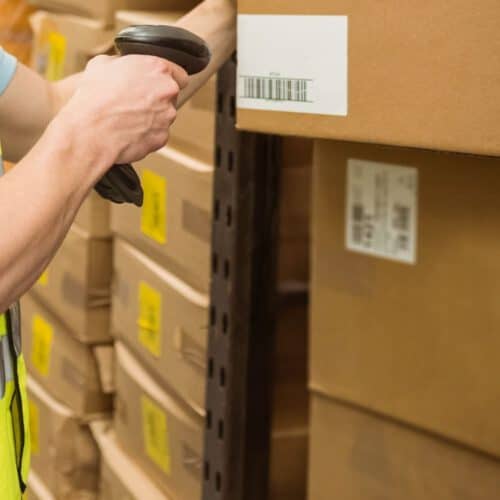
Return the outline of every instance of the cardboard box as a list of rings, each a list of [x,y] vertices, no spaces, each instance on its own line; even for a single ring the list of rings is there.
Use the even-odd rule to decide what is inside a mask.
[[[53,397],[66,405],[76,414],[80,416],[87,416],[109,412],[112,407],[112,401],[106,382],[111,377],[104,374],[111,372],[111,360],[112,346],[97,346],[93,348],[83,344],[74,339],[59,321],[37,301],[27,294],[22,300],[22,327],[24,348],[26,363],[30,375],[48,391]],[[97,361],[107,354],[98,351],[107,351],[108,363]]]
[[[464,0],[451,2],[403,3],[397,0],[386,1],[383,5],[366,0],[360,2],[317,0],[306,2],[299,0],[239,0],[238,5],[238,127],[245,130],[455,151],[492,155],[500,155],[500,87],[498,79],[500,72],[500,37],[496,22],[500,15],[500,2],[487,0],[473,6]]]
[[[89,500],[96,499],[98,483],[99,453],[88,427],[72,413],[70,409],[58,402],[35,381],[28,376],[28,384],[30,415],[31,443],[31,464],[34,472],[56,499],[84,498]],[[43,497],[42,500],[49,500]]]
[[[83,70],[89,59],[101,52],[101,47],[112,42],[114,32],[99,21],[82,17],[39,11],[32,16],[31,21],[34,35],[31,67],[49,80],[57,80]]]
[[[112,210],[112,230],[118,235],[129,241],[187,283],[204,294],[208,291],[209,283],[212,194],[212,180],[213,168],[171,148],[163,148],[134,165],[141,177],[145,193],[144,205],[140,210],[130,205],[113,205]]]
[[[187,285],[123,240],[116,239],[114,253],[114,275],[112,321],[112,334],[125,342],[140,360],[163,385],[177,393],[199,413],[204,411],[208,314],[209,299]]]
[[[145,191],[144,206],[139,210],[132,206],[116,205],[112,207],[112,230],[119,236],[127,240],[172,273],[200,292],[207,293],[209,288],[213,168],[167,146],[137,163],[136,167],[142,178]],[[289,154],[284,156],[284,167],[282,171],[282,204],[280,209],[281,227],[278,267],[279,281],[307,281],[309,271],[308,248],[309,220],[309,188],[311,165],[311,148],[304,144],[302,158],[310,161],[292,161]]]
[[[477,453],[392,421],[338,402],[314,395],[312,399],[312,415],[308,499],[313,500],[427,500],[431,499],[448,500],[491,500],[497,497],[500,490],[500,463],[483,454]]]
[[[313,224],[310,386],[316,391],[377,411],[498,456],[500,452],[500,424],[496,416],[500,411],[497,381],[500,371],[498,360],[500,349],[500,312],[495,299],[500,292],[500,264],[497,258],[500,248],[497,226],[500,209],[500,159],[353,144],[318,141],[315,153],[313,189]]]
[[[174,498],[199,498],[201,491],[201,476],[203,432],[204,426],[202,418],[189,413],[173,398],[163,390],[121,343],[116,343],[116,355],[117,407],[114,421],[117,440],[120,445],[167,496],[170,495]],[[271,476],[270,480],[271,496],[272,500],[302,500],[305,494],[305,481],[307,441],[307,426],[303,413],[292,418],[278,406],[273,422],[273,435],[271,447]],[[130,492],[135,490],[127,486]]]
[[[120,447],[117,442],[115,433],[109,421],[97,421],[90,424],[93,435],[99,447],[101,454],[100,482],[99,495],[99,500],[133,500],[137,499],[158,500],[171,500],[161,492],[144,472]]]
[[[41,479],[38,476],[35,471],[31,470],[28,477],[28,482],[27,489],[23,497],[24,500],[55,500],[54,496],[48,489]]]
[[[117,239],[114,252],[114,275],[112,321],[112,335],[124,342],[133,353],[167,390],[174,392],[198,413],[203,416],[205,405],[205,392],[209,297],[197,292],[123,240]],[[301,384],[306,390],[307,328],[306,304],[303,295],[285,294],[279,305],[275,352],[273,365],[276,380],[289,383],[294,387]]]
[[[50,310],[54,312],[66,326],[70,333],[81,341],[87,343],[101,343],[110,341],[109,323],[110,309],[110,291],[112,264],[112,239],[91,238],[88,233],[73,225],[54,258],[33,288],[33,292]]]
[[[110,202],[99,195],[94,191],[92,191],[83,203],[78,212],[74,222],[78,229],[86,232],[90,237],[97,238],[106,238],[111,236],[110,219]]]
[[[80,0],[29,0],[31,4],[44,9],[59,11],[85,17],[97,19],[108,26],[113,25],[116,11],[125,9],[130,10],[134,10],[139,9],[149,11],[155,10],[186,11],[194,7],[200,1],[196,0],[87,0],[85,3]]]
[[[159,386],[121,344],[116,343],[116,385],[117,389],[116,410],[114,422],[118,441],[129,455],[133,457],[141,467],[164,493],[175,498],[199,498],[201,494],[201,470],[202,460],[201,453],[203,438],[203,418],[190,413],[173,398],[165,392]]]

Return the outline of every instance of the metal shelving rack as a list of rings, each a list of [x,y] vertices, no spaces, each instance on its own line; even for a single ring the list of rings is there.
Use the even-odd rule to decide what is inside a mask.
[[[217,87],[216,147],[212,239],[212,264],[206,399],[206,417],[203,472],[203,500],[263,500],[267,499],[269,466],[271,397],[271,358],[274,334],[276,290],[276,244],[278,232],[278,203],[281,142],[278,137],[237,131],[235,127],[236,103],[236,55],[219,71]]]

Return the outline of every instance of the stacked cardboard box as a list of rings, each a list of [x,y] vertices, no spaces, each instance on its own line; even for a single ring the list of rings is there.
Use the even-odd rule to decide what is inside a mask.
[[[494,416],[498,410],[497,387],[499,342],[495,332],[500,325],[500,314],[495,304],[500,270],[495,257],[500,245],[495,229],[500,205],[496,193],[500,186],[500,159],[323,141],[316,144],[314,174],[313,270],[310,386],[313,392],[310,498],[378,498],[385,487],[385,498],[455,498],[459,490],[461,499],[494,498],[499,487],[500,427]]]
[[[110,238],[96,238],[74,224],[56,256],[32,290],[22,301],[22,322],[24,351],[30,382],[28,386],[30,398],[30,421],[33,439],[32,448],[32,467],[35,474],[35,486],[44,485],[55,498],[95,498],[97,493],[98,451],[92,439],[87,423],[94,419],[109,415],[112,409],[111,361],[113,352],[109,332],[111,260],[112,251]]]
[[[92,193],[81,208],[75,222],[53,260],[30,292],[22,301],[22,321],[24,350],[29,377],[30,413],[32,436],[32,473],[29,484],[29,496],[36,498],[96,498],[99,484],[99,450],[91,434],[88,422],[111,415],[112,408],[112,338],[110,334],[110,298],[112,246],[108,203]],[[34,30],[34,45],[32,66],[49,80],[57,80],[83,69],[88,59],[112,39],[112,31],[100,21],[39,11],[30,19]]]
[[[497,390],[499,342],[495,333],[500,325],[495,299],[498,294],[497,190],[500,186],[500,104],[498,35],[495,22],[500,14],[500,3],[490,0],[472,8],[466,1],[427,3],[325,1],[239,0],[237,121],[240,129],[330,139],[315,142],[313,187],[312,274],[310,385],[312,396],[309,496],[312,500],[485,499],[498,497],[500,457]],[[454,152],[448,153],[406,149],[402,146]],[[389,145],[393,147],[338,142],[334,140]]]
[[[215,118],[215,77],[204,86],[181,110],[171,132],[169,145],[135,165],[146,190],[143,209],[126,206],[112,207],[93,193],[84,204],[62,248],[25,303],[24,310],[28,365],[32,375],[31,392],[45,391],[44,396],[55,399],[67,423],[84,437],[65,443],[54,434],[50,445],[59,450],[82,441],[86,447],[89,428],[81,423],[91,421],[95,441],[90,455],[80,456],[75,448],[73,471],[85,470],[94,478],[97,456],[101,457],[99,481],[50,476],[35,460],[32,493],[49,491],[57,498],[61,495],[99,494],[99,498],[144,498],[145,488],[150,498],[200,498],[207,332]],[[287,301],[280,315],[275,368],[276,377],[271,464],[271,495],[274,500],[303,499],[305,491],[307,433],[306,351],[306,301]],[[38,12],[31,21],[35,30],[34,67],[47,78],[56,80],[83,69],[89,58],[109,48],[114,32],[132,24],[171,24],[194,2],[172,2],[172,12],[118,11],[113,28],[107,13],[111,2],[87,3],[85,13],[71,8],[72,2],[58,3],[59,13]],[[296,284],[308,280],[308,188],[311,174],[312,142],[289,139],[284,148],[283,191],[279,263],[281,288],[297,290]],[[114,252],[112,319],[108,317],[111,251],[110,226],[116,236]],[[117,389],[114,425],[94,420],[111,409],[110,389]],[[110,331],[117,341],[113,382],[107,369],[110,365]],[[33,428],[46,428],[36,422],[40,413],[34,395]],[[55,2],[39,2],[50,9]]]
[[[112,206],[111,225],[115,236],[112,311],[111,329],[116,341],[116,410],[113,424],[107,428],[97,426],[93,429],[105,457],[102,464],[102,498],[137,497],[137,483],[129,479],[147,476],[151,498],[200,498],[202,482],[203,433],[205,418],[205,389],[209,283],[211,268],[211,233],[215,111],[215,79],[211,79],[179,113],[171,132],[169,145],[134,165],[142,179],[145,192],[144,206],[139,210],[130,206]],[[307,438],[306,349],[306,305],[304,301],[283,313],[279,338],[281,364],[276,367],[283,383],[275,389],[278,409],[275,419],[271,462],[272,496],[275,500],[304,498]],[[287,203],[283,203],[280,260],[282,281],[305,281],[307,274],[308,205],[298,187],[309,183],[312,150],[310,142],[291,140],[285,149],[284,192]],[[117,26],[157,21],[155,15],[145,13],[118,12]],[[119,461],[130,474],[118,470],[114,461]],[[297,227],[299,233],[289,230],[292,223]]]

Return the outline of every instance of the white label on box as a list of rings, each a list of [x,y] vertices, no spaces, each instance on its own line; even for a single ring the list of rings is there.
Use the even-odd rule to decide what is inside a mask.
[[[346,245],[349,250],[412,264],[416,264],[417,210],[418,171],[414,168],[354,159],[349,159],[347,169],[346,232]]]
[[[346,116],[348,108],[347,75],[348,69],[347,43],[348,23],[347,16],[287,15],[253,15],[239,14],[238,19],[238,59],[237,104],[238,108],[331,115]]]

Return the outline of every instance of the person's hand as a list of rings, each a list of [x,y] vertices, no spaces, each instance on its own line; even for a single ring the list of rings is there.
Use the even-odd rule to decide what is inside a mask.
[[[109,155],[109,167],[114,163],[129,163],[137,161],[166,144],[169,137],[169,128],[176,118],[176,101],[179,91],[187,85],[188,75],[182,68],[172,63],[156,57],[139,55],[129,55],[120,57],[98,56],[89,62],[83,74],[79,88],[60,114],[71,120],[78,119],[81,124],[81,133],[85,135],[90,134],[91,145]]]

